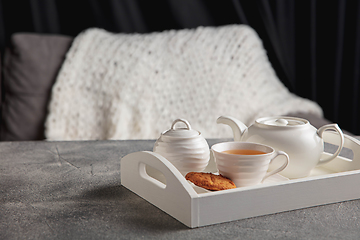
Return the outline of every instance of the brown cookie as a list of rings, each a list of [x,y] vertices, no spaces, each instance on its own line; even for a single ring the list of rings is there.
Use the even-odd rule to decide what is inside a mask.
[[[190,172],[186,174],[185,178],[193,183],[198,186],[209,190],[213,190],[217,191],[218,190],[222,190],[236,188],[235,184],[228,178],[225,177],[221,175],[216,175],[211,173],[195,172]]]

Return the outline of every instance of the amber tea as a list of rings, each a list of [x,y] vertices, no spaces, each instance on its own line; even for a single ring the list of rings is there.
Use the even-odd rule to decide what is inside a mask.
[[[229,150],[223,151],[223,153],[239,155],[257,155],[266,154],[265,152],[257,150],[245,149],[233,149]]]

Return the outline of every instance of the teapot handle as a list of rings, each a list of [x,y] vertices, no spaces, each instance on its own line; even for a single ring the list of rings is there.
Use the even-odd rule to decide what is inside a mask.
[[[344,145],[344,136],[342,131],[337,124],[330,124],[323,126],[317,130],[317,133],[322,139],[322,135],[325,130],[330,130],[330,129],[334,130],[339,133],[340,139],[340,144],[336,152],[332,155],[327,158],[323,159],[320,159],[318,165],[321,165],[327,163],[332,160],[336,158],[340,153]]]

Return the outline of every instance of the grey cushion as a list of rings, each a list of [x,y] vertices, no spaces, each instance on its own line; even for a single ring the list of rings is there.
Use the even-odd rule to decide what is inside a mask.
[[[2,104],[1,141],[30,140],[40,140],[44,139],[44,123],[47,112],[47,107],[49,100],[52,86],[55,81],[58,72],[72,41],[71,37],[55,35],[36,34],[24,33],[13,34],[11,41],[11,46],[6,49],[4,60],[4,76],[3,80],[4,84],[4,101]]]

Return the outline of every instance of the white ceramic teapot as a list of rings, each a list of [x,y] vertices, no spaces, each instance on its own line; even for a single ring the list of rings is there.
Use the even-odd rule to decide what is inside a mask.
[[[203,171],[208,164],[210,157],[210,150],[209,146],[207,142],[200,132],[192,129],[188,121],[184,119],[176,119],[172,124],[171,128],[161,134],[160,138],[156,141],[154,146],[153,151],[160,154],[168,160],[184,175],[191,171]],[[187,128],[175,128],[175,125],[180,122],[185,124]]]
[[[338,156],[344,144],[344,136],[337,124],[329,124],[317,129],[309,123],[306,119],[282,116],[278,117],[266,117],[258,119],[252,125],[248,127],[240,121],[232,117],[222,116],[217,119],[217,123],[227,124],[232,128],[234,135],[234,141],[240,141],[253,142],[268,145],[278,150],[286,152],[290,158],[290,162],[286,169],[281,172],[281,175],[291,178],[299,178],[308,176],[311,170],[318,165],[326,163],[332,160]],[[324,143],[322,137],[323,131],[332,129],[339,133],[340,143],[336,152],[325,159],[320,159],[324,149]]]

